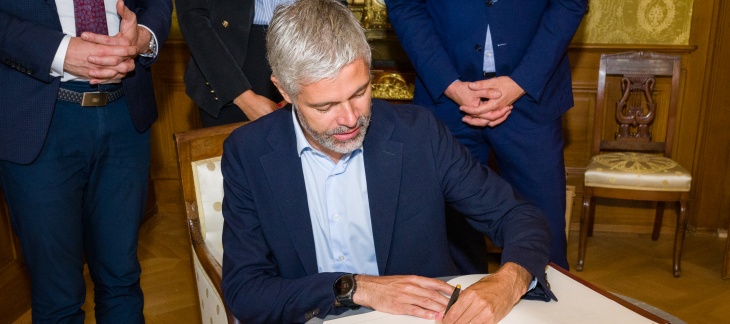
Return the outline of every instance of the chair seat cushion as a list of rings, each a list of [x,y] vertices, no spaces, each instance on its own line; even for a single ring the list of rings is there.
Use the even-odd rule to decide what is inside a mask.
[[[652,154],[620,152],[613,152],[594,156],[589,164],[585,173],[585,186],[636,190],[669,191],[686,192],[690,190],[691,180],[691,175],[688,171],[673,160],[668,158]]]

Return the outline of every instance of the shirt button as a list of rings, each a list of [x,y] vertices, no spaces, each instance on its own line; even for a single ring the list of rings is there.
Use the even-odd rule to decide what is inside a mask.
[[[338,258],[339,261],[342,261],[346,258],[344,256],[340,255]]]
[[[341,217],[339,214],[335,214],[332,216],[333,220],[338,221],[339,221]]]

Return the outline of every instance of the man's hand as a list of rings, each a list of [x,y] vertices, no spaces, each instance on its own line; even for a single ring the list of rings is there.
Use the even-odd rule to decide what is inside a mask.
[[[135,55],[136,49],[131,46],[112,46],[102,45],[90,42],[78,37],[74,37],[70,39],[69,45],[64,62],[64,71],[80,77],[86,78],[91,80],[92,84],[101,83],[111,80],[123,78],[126,74],[134,69],[134,61],[122,59],[131,55]]]
[[[257,119],[273,111],[277,108],[277,104],[265,97],[255,94],[252,90],[248,90],[243,93],[234,99],[233,103],[238,106],[241,111],[252,121]]]
[[[460,106],[460,110],[467,114],[461,119],[465,123],[474,126],[482,127],[489,126],[495,126],[504,121],[508,116],[511,111],[512,106],[500,107],[493,104],[488,105],[489,102],[503,97],[502,92],[498,88],[484,87],[478,87],[474,85],[476,83],[463,82],[458,80],[453,83],[445,90],[444,94]]]
[[[481,98],[489,99],[475,106],[461,105],[460,109],[467,114],[462,120],[466,123],[475,126],[489,126],[493,127],[503,122],[508,116],[511,111],[513,103],[526,93],[523,89],[509,77],[505,76],[498,77],[469,83],[468,88],[475,92],[484,94]],[[487,96],[489,91],[498,91],[501,95],[497,97],[491,97]]]
[[[526,292],[533,277],[527,270],[517,264],[508,262],[501,267],[497,272],[480,280],[461,292],[457,301],[441,321],[445,324],[457,323],[461,324],[472,323],[496,323],[505,317],[513,307]]]
[[[123,50],[106,51],[90,53],[87,54],[87,61],[91,64],[88,70],[87,76],[92,84],[103,83],[113,79],[119,79],[134,69],[134,58],[138,55],[148,50],[150,40],[152,36],[148,30],[137,25],[136,15],[124,5],[123,0],[118,0],[116,5],[117,11],[121,18],[120,29],[119,33],[114,36],[104,35],[87,32],[83,33],[80,37],[84,41],[106,47],[118,49],[123,48]]]
[[[448,302],[448,298],[444,296],[453,293],[453,287],[440,280],[417,276],[378,276],[356,275],[357,289],[353,297],[355,303],[380,311],[393,314],[404,314],[427,319],[435,319],[438,314],[443,312]]]

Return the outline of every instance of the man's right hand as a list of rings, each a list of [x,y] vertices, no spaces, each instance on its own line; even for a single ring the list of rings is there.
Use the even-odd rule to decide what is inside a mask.
[[[234,99],[233,103],[237,105],[246,116],[252,121],[257,119],[277,109],[277,104],[265,97],[255,94],[252,90],[248,90],[243,93]]]
[[[444,310],[448,302],[447,296],[451,294],[454,288],[443,281],[431,278],[416,276],[380,276],[356,275],[357,289],[353,296],[353,300],[356,304],[364,306],[380,311],[393,314],[403,314],[428,319],[435,319],[438,314]]]

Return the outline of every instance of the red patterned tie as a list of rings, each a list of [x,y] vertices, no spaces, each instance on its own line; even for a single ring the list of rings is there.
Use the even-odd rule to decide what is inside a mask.
[[[77,36],[80,36],[83,32],[87,31],[99,34],[108,35],[108,30],[105,11],[104,0],[74,0],[74,8],[76,31]]]

